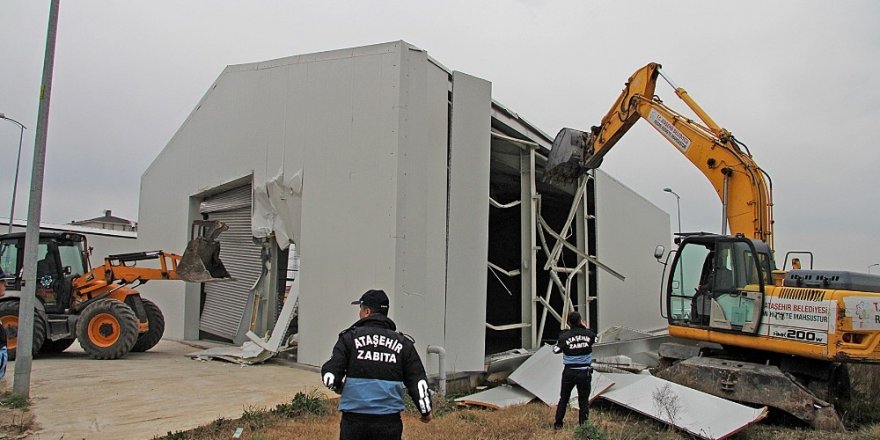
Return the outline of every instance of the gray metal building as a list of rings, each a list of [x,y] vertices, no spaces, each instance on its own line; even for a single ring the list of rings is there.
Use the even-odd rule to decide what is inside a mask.
[[[402,41],[227,67],[141,178],[138,248],[183,251],[193,220],[205,218],[227,221],[231,230],[221,235],[222,259],[237,281],[202,285],[169,282],[144,285],[141,291],[159,304],[166,316],[166,337],[176,339],[216,338],[240,343],[249,327],[260,333],[271,324],[283,296],[288,243],[294,243],[299,256],[299,362],[318,366],[328,358],[337,334],[356,319],[356,308],[349,304],[370,287],[387,290],[391,299],[390,318],[415,339],[424,359],[427,345],[445,346],[449,371],[483,371],[485,355],[516,347],[534,347],[558,332],[556,317],[572,306],[583,311],[599,330],[615,325],[651,330],[664,326],[658,312],[660,267],[651,256],[655,244],[669,244],[669,215],[601,171],[575,185],[544,183],[542,171],[551,138],[492,98],[490,82],[445,67],[414,46]],[[568,245],[553,245],[552,235],[561,236]]]

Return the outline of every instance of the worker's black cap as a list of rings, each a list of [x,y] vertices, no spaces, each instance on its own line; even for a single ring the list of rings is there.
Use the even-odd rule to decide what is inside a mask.
[[[389,309],[389,300],[384,290],[372,289],[364,293],[359,300],[352,302],[353,305],[362,305],[370,308],[376,311],[386,313]]]

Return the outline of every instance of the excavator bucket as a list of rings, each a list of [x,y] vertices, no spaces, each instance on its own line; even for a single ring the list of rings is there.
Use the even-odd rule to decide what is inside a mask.
[[[575,181],[590,169],[584,164],[591,154],[588,149],[591,144],[591,134],[570,128],[563,128],[556,136],[550,151],[544,175],[549,179],[564,181]]]
[[[220,245],[216,239],[218,235],[229,228],[225,223],[217,221],[195,221],[193,227],[198,229],[198,234],[188,243],[184,253],[177,265],[177,274],[180,279],[189,282],[207,282],[232,279],[219,257]]]

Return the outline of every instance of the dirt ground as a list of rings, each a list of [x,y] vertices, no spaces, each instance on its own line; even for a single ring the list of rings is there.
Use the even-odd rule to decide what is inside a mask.
[[[189,429],[210,423],[219,418],[238,418],[246,409],[269,408],[290,400],[296,392],[323,389],[318,372],[277,361],[246,367],[222,361],[196,361],[185,355],[201,349],[182,343],[164,340],[147,353],[131,353],[123,359],[110,361],[90,360],[76,344],[62,354],[36,357],[32,363],[31,402],[27,413],[0,405],[0,439],[24,438],[43,439],[148,439],[170,432]],[[15,367],[11,363],[0,389],[10,389]],[[16,432],[26,425],[29,414],[35,421],[28,432]]]

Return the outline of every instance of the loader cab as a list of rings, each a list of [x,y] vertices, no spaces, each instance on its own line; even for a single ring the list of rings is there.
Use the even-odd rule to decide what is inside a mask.
[[[72,278],[87,272],[88,264],[86,257],[86,240],[83,235],[72,233],[44,233],[40,233],[40,239],[37,250],[36,287],[35,296],[40,299],[48,313],[60,312],[69,307]],[[0,236],[0,267],[6,275],[7,289],[17,291],[21,291],[24,261],[25,233],[14,233]]]
[[[768,246],[764,243],[739,236],[735,237],[710,234],[685,235],[681,241],[669,273],[668,283],[665,289],[669,324],[714,330],[752,334],[756,333],[762,316],[765,284],[771,277],[771,254]]]

